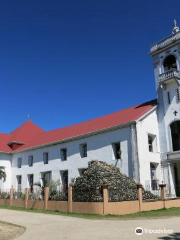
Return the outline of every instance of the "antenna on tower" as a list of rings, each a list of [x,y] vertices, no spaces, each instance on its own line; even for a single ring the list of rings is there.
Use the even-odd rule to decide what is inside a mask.
[[[179,27],[177,26],[177,22],[174,18],[174,27],[172,31],[173,34],[177,34],[175,33],[179,32]]]

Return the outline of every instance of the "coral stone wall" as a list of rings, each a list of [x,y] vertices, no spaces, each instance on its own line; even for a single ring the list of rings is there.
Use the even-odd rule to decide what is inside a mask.
[[[98,161],[92,161],[88,163],[88,167],[84,172],[82,176],[77,178],[74,185],[73,190],[73,202],[103,202],[102,185],[108,185],[108,194],[109,202],[129,201],[138,200],[137,187],[137,182],[130,178],[120,172],[119,168],[115,167],[104,162]],[[150,192],[142,189],[143,200],[150,199],[157,199],[157,196],[155,196]]]

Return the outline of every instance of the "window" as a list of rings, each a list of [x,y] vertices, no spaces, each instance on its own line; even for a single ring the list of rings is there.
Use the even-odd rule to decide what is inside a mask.
[[[85,142],[84,144],[80,144],[80,152],[81,158],[83,158],[87,157],[87,145]]]
[[[44,152],[43,154],[43,158],[44,164],[48,164],[48,152]]]
[[[22,166],[22,158],[18,158],[18,168],[21,168]]]
[[[34,179],[33,174],[29,174],[31,175],[28,175],[28,180],[30,191],[31,192],[33,192]]]
[[[150,167],[151,179],[151,189],[153,190],[157,190],[158,185],[158,181],[156,177],[156,171],[157,165],[156,167],[154,163],[150,163]]]
[[[66,171],[60,171],[61,180],[62,184],[62,191],[65,193],[69,192],[68,191],[68,170],[64,170]]]
[[[49,172],[45,172],[41,173],[41,176],[43,180],[47,183],[48,183],[52,180],[51,175],[52,177],[51,171],[47,171]]]
[[[170,91],[168,91],[167,94],[167,98],[168,104],[171,104],[171,98]]]
[[[180,100],[180,94],[179,89],[176,89],[176,97],[178,103]]]
[[[152,136],[148,135],[148,142],[149,148],[149,152],[153,152],[153,140]]]
[[[78,169],[79,173],[79,176],[82,176],[87,169],[85,168],[81,168],[83,169]]]
[[[114,143],[112,144],[114,157],[115,160],[121,159],[121,149],[120,142],[116,142],[118,143]]]
[[[169,71],[173,69],[177,69],[176,59],[174,55],[171,55],[165,58],[163,66],[164,66],[164,70],[165,72]]]
[[[34,166],[33,165],[33,156],[29,156],[28,159],[29,168],[30,167]]]
[[[61,148],[61,159],[62,161],[66,161],[67,159],[67,148],[63,148],[62,150]]]
[[[156,136],[151,134],[148,134],[148,142],[149,152],[156,152]]]
[[[21,192],[21,188],[22,180],[22,176],[17,176],[17,188],[18,192]]]

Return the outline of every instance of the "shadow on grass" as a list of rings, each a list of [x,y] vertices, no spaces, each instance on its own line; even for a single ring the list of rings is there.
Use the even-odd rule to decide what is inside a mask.
[[[158,239],[171,240],[175,240],[180,239],[180,232],[178,233],[173,233],[163,237],[158,237]]]

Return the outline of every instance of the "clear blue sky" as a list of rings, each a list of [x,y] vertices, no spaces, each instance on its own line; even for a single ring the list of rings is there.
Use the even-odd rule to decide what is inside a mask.
[[[148,54],[150,45],[155,42],[169,35],[173,27],[174,17],[180,25],[180,0],[169,1],[141,0],[134,1],[108,0],[63,0],[17,0],[0,0],[0,78],[1,82],[0,95],[0,132],[9,132],[27,120],[27,115],[30,114],[31,120],[46,130],[58,128],[87,120],[156,98],[152,62]]]

